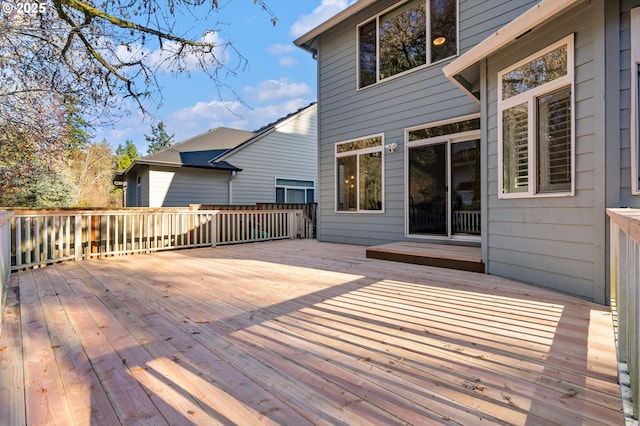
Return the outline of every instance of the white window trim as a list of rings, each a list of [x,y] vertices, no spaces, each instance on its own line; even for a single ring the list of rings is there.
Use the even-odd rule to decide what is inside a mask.
[[[575,195],[575,113],[575,81],[574,74],[575,70],[574,33],[538,51],[509,67],[498,72],[497,81],[498,90],[497,107],[498,149],[498,198],[502,199],[567,197]],[[571,86],[571,187],[569,191],[557,192],[537,192],[536,161],[536,153],[537,141],[535,136],[537,129],[537,119],[533,103],[538,96],[554,91],[567,86]],[[509,193],[503,192],[504,185],[503,168],[503,137],[502,112],[511,107],[527,102],[529,114],[528,137],[529,144],[528,155],[529,172],[527,192]],[[567,75],[529,90],[524,93],[513,96],[506,100],[502,100],[502,79],[503,75],[565,44],[567,45]]]
[[[333,185],[334,191],[334,212],[338,214],[360,214],[364,213],[371,214],[384,214],[385,210],[385,151],[384,147],[385,143],[385,138],[384,133],[374,134],[338,142],[334,144],[334,181]],[[337,158],[346,157],[355,155],[359,157],[358,155],[372,153],[374,152],[382,152],[381,156],[382,204],[381,210],[360,210],[360,188],[357,184],[357,208],[355,211],[351,210],[338,210],[338,198],[337,187],[339,176],[338,178]],[[381,143],[379,147],[373,147],[338,153],[338,146],[343,144],[376,137],[381,137]],[[357,175],[359,180],[360,162],[356,160]]]
[[[310,189],[314,189],[314,197],[316,196],[317,190],[317,183],[315,179],[303,178],[294,178],[278,176],[274,178],[274,188],[281,188],[285,189],[285,199],[287,198],[286,193],[288,189],[305,189],[305,200],[307,196],[306,190]],[[313,182],[313,186],[295,186],[279,185],[277,180],[289,180],[302,181]],[[305,203],[311,203],[315,202],[315,199],[310,201],[308,199]],[[286,200],[285,203],[289,203]]]
[[[363,87],[360,86],[360,52],[359,48],[360,44],[360,28],[365,25],[374,20],[376,21],[376,34],[379,34],[379,18],[390,11],[397,8],[411,0],[405,0],[385,9],[374,16],[358,24],[355,29],[356,35],[356,91],[366,90],[386,82],[431,66],[447,61],[459,55],[460,49],[460,9],[459,0],[457,0],[456,11],[456,27],[458,31],[456,38],[456,54],[446,58],[431,63],[431,52],[428,48],[427,55],[427,62],[422,65],[382,79],[379,78],[380,70],[379,68],[380,64],[379,57],[376,57],[376,82]],[[431,32],[430,10],[429,3],[432,0],[425,0],[426,12],[426,28],[430,35]],[[376,56],[379,51],[379,38],[376,38]]]
[[[639,116],[640,106],[640,96],[639,92],[640,76],[640,7],[631,9],[631,62],[630,66],[631,80],[630,130],[631,166],[631,190],[633,195],[640,195],[640,172],[638,163],[640,159],[640,120]]]

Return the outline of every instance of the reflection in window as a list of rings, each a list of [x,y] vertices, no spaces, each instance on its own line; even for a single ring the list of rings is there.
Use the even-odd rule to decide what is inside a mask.
[[[391,76],[416,67],[426,63],[426,22],[424,1],[418,0],[396,9],[387,14],[380,17],[379,37],[380,41],[380,79]]]
[[[502,76],[502,86],[503,100],[522,93],[567,75],[567,46],[563,45],[512,70]]]
[[[383,207],[382,151],[383,147],[383,136],[375,136],[354,141],[336,144],[336,211],[381,211]]]
[[[498,100],[500,144],[499,152],[502,158],[501,189],[500,197],[505,198],[511,197],[534,196],[538,194],[569,193],[573,192],[573,160],[574,156],[572,123],[573,111],[572,103],[573,77],[573,36],[569,36],[523,62],[499,73],[500,88],[502,93]]]
[[[457,54],[457,0],[414,0],[403,4],[376,17],[358,27],[359,87],[362,88],[378,82],[384,79],[426,64],[433,63]],[[429,10],[429,19],[427,19],[427,6]]]
[[[457,1],[453,0],[431,0],[430,5],[431,51],[431,62],[435,62],[455,55],[457,51]]]
[[[276,202],[281,203],[309,203],[314,202],[315,192],[315,185],[314,181],[310,180],[282,179],[277,177],[276,182]]]

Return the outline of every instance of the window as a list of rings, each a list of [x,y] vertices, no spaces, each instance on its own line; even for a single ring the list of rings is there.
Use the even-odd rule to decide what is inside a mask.
[[[636,195],[640,195],[640,7],[631,9],[631,109],[630,136],[631,144],[632,162],[631,166],[632,172],[632,193]]]
[[[281,203],[309,203],[314,202],[315,196],[315,185],[314,181],[308,180],[301,180],[276,178],[276,202]]]
[[[413,0],[386,11],[358,27],[358,50],[359,88],[365,87],[390,77],[426,64],[433,63],[457,54],[457,0]]]
[[[356,212],[369,211],[383,211],[383,169],[382,165],[383,139],[382,134],[365,138],[336,144],[336,210]]]
[[[574,190],[573,81],[573,36],[570,36],[498,74],[498,111],[500,119],[498,124],[499,142],[498,156],[503,172],[499,174],[500,198],[527,197],[537,195],[551,196],[573,194]]]

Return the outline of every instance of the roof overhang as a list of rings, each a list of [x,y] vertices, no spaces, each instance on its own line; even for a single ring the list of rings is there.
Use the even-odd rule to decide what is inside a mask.
[[[311,30],[294,41],[295,45],[311,53],[315,56],[317,54],[316,39],[318,36],[340,23],[356,14],[367,7],[375,3],[377,0],[359,0],[331,18]]]
[[[480,90],[479,84],[480,76],[480,62],[491,55],[528,33],[538,26],[545,23],[559,14],[585,1],[586,0],[541,0],[540,2],[472,48],[443,68],[444,75],[456,85],[475,100],[479,102]]]

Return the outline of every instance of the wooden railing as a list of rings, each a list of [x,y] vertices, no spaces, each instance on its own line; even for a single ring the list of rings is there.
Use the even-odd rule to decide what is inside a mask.
[[[608,209],[607,213],[610,219],[610,263],[611,307],[613,312],[620,373],[620,380],[623,391],[623,400],[630,401],[631,407],[626,407],[628,412],[633,413],[633,417],[637,420],[640,413],[640,307],[640,210],[634,209]]]
[[[481,231],[481,212],[473,210],[468,211],[464,210],[455,210],[453,213],[453,233],[462,233],[475,234],[480,235]]]
[[[309,238],[310,234],[301,210],[253,211],[227,211],[172,209],[130,209],[111,211],[96,211],[16,212],[11,221],[11,260],[12,270],[16,270],[49,264],[66,260],[79,260],[87,258],[157,252],[163,250],[177,249],[292,238]]]
[[[0,212],[0,334],[4,308],[4,303],[6,296],[6,290],[11,270],[11,218],[14,214],[10,212]]]

